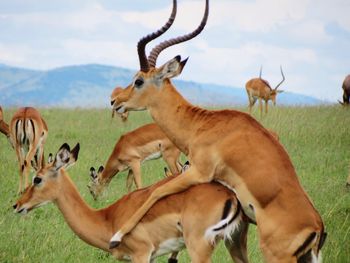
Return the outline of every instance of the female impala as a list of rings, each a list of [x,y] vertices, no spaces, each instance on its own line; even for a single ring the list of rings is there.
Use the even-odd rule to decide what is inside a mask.
[[[168,165],[172,173],[175,174],[179,173],[181,167],[179,161],[180,151],[166,136],[159,127],[158,125],[151,123],[136,129],[121,136],[107,162],[105,168],[101,166],[96,174],[95,169],[91,167],[91,174],[92,182],[88,186],[93,197],[96,200],[103,190],[117,173],[122,171],[129,170],[127,180],[127,188],[130,193],[133,179],[137,189],[142,188],[141,177],[141,163],[144,161],[157,159],[163,157],[164,160]]]
[[[133,82],[123,91],[127,98],[124,102],[120,102],[116,109],[121,113],[131,110],[139,110],[148,109],[155,121],[174,144],[184,153],[188,156],[191,166],[187,171],[155,189],[139,209],[118,230],[111,240],[110,247],[117,247],[124,236],[132,230],[156,201],[164,197],[184,190],[193,185],[214,180],[221,182],[234,190],[246,214],[257,223],[262,251],[267,262],[309,262],[316,258],[320,258],[320,251],[325,237],[322,219],[300,184],[294,168],[287,153],[281,144],[264,128],[253,118],[248,114],[232,110],[212,111],[193,106],[188,102],[177,92],[170,79],[180,74],[187,60],[182,61],[179,55],[158,68],[155,67],[157,57],[162,50],[172,45],[188,40],[200,33],[204,27],[208,16],[208,0],[206,0],[205,14],[200,25],[194,32],[181,37],[162,42],[152,50],[149,59],[145,59],[145,44],[160,34],[165,30],[160,30],[140,40],[139,46],[140,71],[136,73]]]
[[[282,80],[274,89],[270,86],[269,82],[261,78],[261,74],[262,68],[260,70],[260,74],[259,78],[254,78],[250,80],[246,83],[246,89],[249,101],[249,111],[251,115],[252,106],[253,107],[257,99],[259,100],[260,116],[262,116],[262,100],[266,101],[265,102],[265,112],[267,115],[268,109],[268,101],[271,100],[275,106],[276,104],[276,98],[277,94],[283,92],[282,90],[278,90],[278,87],[284,82],[285,78],[284,74],[283,73],[282,67],[279,69],[281,70]]]
[[[31,107],[25,107],[17,110],[14,114],[9,127],[11,140],[15,149],[19,164],[20,176],[20,180],[18,192],[20,192],[28,186],[28,178],[32,162],[33,160],[39,170],[43,163],[43,150],[48,132],[48,128],[44,120],[36,109]],[[23,188],[23,177],[25,177],[25,183]]]
[[[172,252],[181,250],[186,246],[193,263],[211,262],[210,258],[217,241],[223,238],[232,258],[238,263],[247,262],[246,239],[248,223],[242,220],[244,216],[235,196],[232,192],[221,185],[216,183],[198,185],[178,194],[167,197],[158,202],[146,214],[138,225],[123,241],[117,249],[109,249],[109,240],[115,230],[126,221],[157,187],[175,179],[177,176],[167,178],[147,188],[130,193],[106,208],[98,210],[90,208],[83,200],[79,194],[76,187],[64,169],[73,164],[77,160],[79,149],[79,143],[71,152],[68,145],[64,144],[57,153],[54,161],[41,169],[33,179],[33,183],[23,194],[14,206],[16,212],[24,214],[49,201],[53,201],[58,207],[71,229],[83,240],[91,245],[109,252],[119,260],[130,260],[135,263],[143,263],[152,262],[157,257]]]

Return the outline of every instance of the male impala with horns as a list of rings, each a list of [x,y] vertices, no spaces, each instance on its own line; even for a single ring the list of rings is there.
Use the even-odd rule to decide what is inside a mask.
[[[140,62],[140,71],[136,73],[132,83],[123,91],[125,100],[114,106],[121,113],[128,111],[148,109],[154,120],[174,144],[187,155],[192,166],[185,172],[179,176],[156,188],[147,200],[119,230],[111,239],[110,247],[117,247],[124,236],[130,232],[155,202],[165,196],[176,193],[188,188],[192,185],[216,180],[236,192],[238,198],[247,216],[257,223],[261,248],[266,262],[315,262],[320,261],[320,253],[325,237],[323,221],[301,185],[289,156],[281,144],[260,124],[248,114],[233,110],[220,110],[216,111],[203,109],[192,105],[181,96],[172,83],[171,78],[178,76],[182,71],[188,59],[182,60],[179,55],[157,68],[156,61],[160,52],[168,47],[188,40],[199,34],[206,24],[209,9],[207,0],[205,12],[199,27],[191,33],[161,43],[152,50],[148,59],[145,53],[145,47],[147,43],[164,33],[171,25],[175,16],[174,10],[166,25],[159,30],[141,39],[138,44],[138,50]]]

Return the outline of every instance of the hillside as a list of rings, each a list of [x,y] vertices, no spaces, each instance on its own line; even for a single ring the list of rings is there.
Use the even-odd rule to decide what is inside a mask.
[[[2,64],[0,67],[0,104],[4,106],[18,106],[22,105],[66,107],[108,107],[110,93],[115,86],[125,86],[129,84],[134,74],[134,71],[122,68],[103,65],[93,64],[61,67],[45,71],[25,69],[7,66]],[[220,106],[247,105],[247,96],[245,90],[241,88],[210,84],[199,83],[190,81],[175,80],[175,84],[182,95],[195,104],[210,106]],[[313,97],[287,92],[278,95],[278,105],[316,105],[324,102]]]

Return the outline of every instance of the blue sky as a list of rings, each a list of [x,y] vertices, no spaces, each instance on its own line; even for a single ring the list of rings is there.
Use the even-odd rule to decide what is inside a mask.
[[[263,76],[274,86],[281,80],[279,66],[282,65],[287,79],[280,89],[306,94],[331,101],[335,101],[342,96],[341,84],[345,76],[350,73],[350,0],[340,0],[212,0],[210,4],[210,16],[205,30],[195,39],[168,49],[161,54],[158,60],[159,65],[178,54],[191,57],[180,77],[182,79],[244,87],[247,80],[258,75],[260,66],[263,65]],[[139,66],[136,51],[136,44],[139,38],[164,24],[171,10],[171,0],[134,0],[130,1],[120,0],[95,1],[91,0],[22,0],[0,1],[0,63],[16,66],[37,69],[46,69],[75,64],[97,63],[124,67],[137,70]],[[179,0],[177,17],[173,26],[160,40],[189,32],[199,24],[204,8],[204,0]]]

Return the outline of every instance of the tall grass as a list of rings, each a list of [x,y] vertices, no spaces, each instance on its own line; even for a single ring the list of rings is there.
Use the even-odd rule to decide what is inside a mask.
[[[320,107],[280,107],[271,109],[268,115],[261,120],[264,125],[278,133],[281,142],[288,151],[301,182],[324,219],[328,235],[323,252],[324,262],[350,263],[350,191],[345,188],[345,184],[350,160],[350,110],[335,106],[322,106]],[[0,136],[0,262],[115,262],[113,258],[107,254],[86,244],[74,235],[65,222],[57,208],[52,204],[36,209],[23,218],[14,214],[12,207],[18,197],[16,193],[19,181],[18,168],[15,153],[4,136]],[[101,208],[111,203],[126,193],[125,182],[127,173],[122,173],[114,178],[103,198],[96,202],[91,197],[86,186],[89,181],[89,169],[104,164],[121,134],[153,121],[146,112],[132,113],[127,123],[111,119],[109,110],[91,110],[41,109],[42,114],[49,126],[49,134],[45,149],[46,155],[50,152],[56,153],[62,143],[67,142],[72,146],[80,141],[81,149],[78,163],[68,171],[83,197],[92,207]],[[146,162],[142,168],[144,186],[163,178],[164,161]],[[251,262],[263,262],[259,249],[256,227],[252,226],[249,231],[248,248]],[[231,262],[227,252],[221,244],[214,253],[213,262]],[[187,254],[183,251],[179,262],[190,262]],[[8,122],[13,111],[5,109],[5,118]],[[157,261],[166,263],[166,256]],[[257,111],[253,116],[259,116]]]

